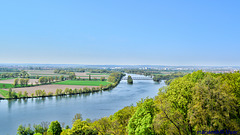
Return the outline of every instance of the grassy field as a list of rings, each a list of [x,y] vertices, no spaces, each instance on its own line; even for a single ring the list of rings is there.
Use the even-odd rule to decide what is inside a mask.
[[[0,88],[8,88],[6,89],[10,88],[12,88],[15,87],[11,84],[8,84],[0,83]]]
[[[0,80],[7,80],[14,79],[16,78],[0,78]]]
[[[0,94],[5,97],[7,97],[8,93],[8,91],[0,89]]]
[[[0,83],[0,89],[6,89],[13,88],[15,87],[11,84],[4,83]],[[22,87],[19,83],[16,87],[17,88],[21,88]],[[24,87],[26,87],[25,84]],[[30,86],[29,84],[28,86]]]
[[[64,81],[55,83],[55,84],[68,85],[76,85],[91,86],[99,86],[101,84],[104,86],[108,84],[112,84],[110,82],[102,81],[82,81],[70,80],[66,80],[68,81]]]

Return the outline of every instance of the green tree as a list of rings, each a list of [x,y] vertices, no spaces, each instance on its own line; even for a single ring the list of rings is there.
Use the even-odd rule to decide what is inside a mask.
[[[9,98],[12,98],[13,97],[13,93],[11,88],[9,88],[8,95]]]
[[[82,120],[82,114],[78,113],[74,116],[74,117],[72,121],[73,124],[76,120]]]
[[[213,131],[225,129],[232,130],[240,130],[239,126],[240,126],[238,122],[235,118],[237,115],[237,101],[235,97],[231,95],[230,91],[229,93],[230,88],[225,84],[221,84],[221,82],[220,78],[215,78],[209,75],[207,75],[204,79],[193,88],[194,92],[192,103],[190,106],[188,116],[190,120],[190,124],[194,126],[196,131],[206,130],[207,131]]]
[[[73,126],[69,133],[69,135],[97,135],[97,131],[93,130],[90,125],[87,121],[81,121],[81,119],[77,119],[73,124]]]
[[[21,98],[22,96],[22,91],[19,91],[18,94],[18,98]]]
[[[25,84],[25,79],[21,78],[20,81],[21,86],[24,86]]]
[[[17,77],[14,81],[14,84],[12,85],[17,86],[18,85],[19,79]]]
[[[132,117],[129,121],[128,126],[128,131],[129,135],[147,135],[151,135],[155,133],[153,127],[152,123],[154,115],[155,109],[156,109],[154,105],[153,99],[145,99],[144,103],[140,106],[138,108]]]
[[[29,78],[25,79],[25,85],[28,86],[29,80]]]
[[[52,121],[54,122],[50,122],[52,123],[50,124],[48,129],[47,132],[48,133],[52,134],[53,135],[61,135],[59,134],[63,131],[62,130],[60,123],[57,121]]]
[[[39,80],[40,83],[43,84],[45,83],[45,77],[40,77]]]
[[[24,91],[23,97],[28,97],[28,95],[27,91]]]
[[[101,77],[100,80],[103,81],[105,80],[105,77]]]
[[[127,79],[128,84],[133,84],[133,80],[131,76],[129,75]]]
[[[33,135],[34,133],[35,132],[31,129],[30,125],[27,127],[20,125],[17,130],[17,134],[20,135]]]
[[[60,81],[64,81],[64,76],[60,76]]]

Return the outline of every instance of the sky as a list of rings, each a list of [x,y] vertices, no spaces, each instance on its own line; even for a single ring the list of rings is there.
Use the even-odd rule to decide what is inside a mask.
[[[29,63],[52,64],[80,64],[103,65],[107,64],[132,65],[150,65],[191,66],[240,66],[240,0],[234,0],[229,1],[225,0],[150,0],[87,0],[83,1],[75,0],[18,0],[9,0],[7,1],[0,1],[0,63]]]

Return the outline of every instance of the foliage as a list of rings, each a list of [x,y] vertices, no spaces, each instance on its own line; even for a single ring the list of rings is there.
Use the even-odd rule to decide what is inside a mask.
[[[100,134],[98,135],[113,134],[119,135],[134,134],[138,135],[147,134],[149,135],[154,134],[159,135],[178,134],[180,135],[195,134],[199,131],[218,131],[223,130],[240,131],[240,125],[240,76],[239,72],[232,73],[218,74],[209,73],[198,71],[175,79],[167,86],[160,89],[158,95],[154,98],[147,98],[138,102],[136,106],[129,106],[122,109],[108,117],[104,117],[93,122],[87,118],[86,122],[82,120],[81,114],[76,114],[72,129],[64,129],[61,134],[63,135],[88,134]],[[83,90],[74,90],[77,92],[87,92],[97,90],[95,89],[83,88]],[[114,82],[116,78],[121,77],[116,74],[109,79]],[[20,132],[26,130],[22,125],[18,131]],[[108,87],[113,87],[117,82],[108,85]],[[60,123],[59,126],[51,127],[51,129],[59,129]],[[61,93],[58,89],[58,93]],[[67,90],[69,93],[70,89]]]
[[[133,80],[131,76],[129,75],[127,79],[128,84],[133,84]]]
[[[154,115],[155,109],[155,108],[154,104],[153,99],[145,99],[143,104],[140,105],[132,117],[129,121],[128,125],[129,135],[136,135],[147,134],[149,135],[154,134],[153,126],[152,123]]]
[[[20,135],[33,135],[34,133],[34,131],[32,130],[30,125],[26,127],[21,125],[20,125],[17,130],[17,134]]]
[[[63,131],[62,130],[60,123],[57,121],[52,121],[54,122],[50,122],[52,123],[50,124],[48,129],[47,132],[53,135],[61,135],[59,134]]]
[[[105,85],[110,84],[112,84],[110,82],[102,81],[85,81],[71,80],[65,80],[67,81],[57,82],[54,84],[69,85],[76,85],[91,86],[97,86],[101,85],[101,84],[105,86]]]

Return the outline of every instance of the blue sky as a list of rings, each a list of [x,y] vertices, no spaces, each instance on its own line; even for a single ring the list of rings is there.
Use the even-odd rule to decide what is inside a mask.
[[[13,0],[9,1],[0,1],[0,63],[33,63],[56,64],[140,64],[163,65],[191,65],[200,66],[202,65],[215,66],[223,65],[228,66],[240,66],[240,60],[239,53],[240,47],[240,1],[236,0],[228,1],[224,0],[163,0],[150,1],[138,0],[123,0],[119,1],[107,0],[84,1],[74,0],[43,0],[39,1],[27,0]]]

